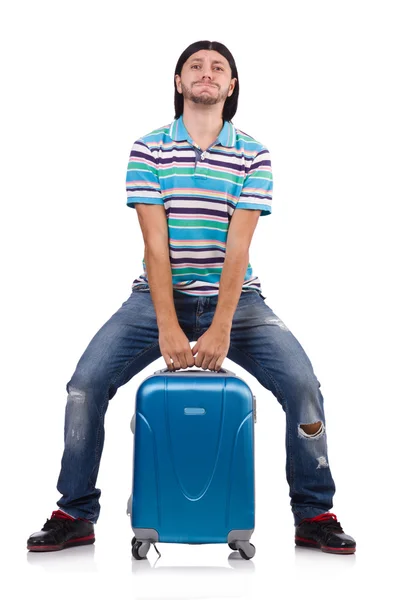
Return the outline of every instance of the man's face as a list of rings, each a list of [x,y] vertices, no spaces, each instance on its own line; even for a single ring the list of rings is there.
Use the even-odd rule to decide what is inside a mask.
[[[212,105],[226,100],[228,96],[232,95],[237,79],[231,77],[231,68],[226,58],[216,51],[212,50],[200,50],[189,57],[182,67],[181,75],[176,75],[175,79],[178,92],[183,94],[183,98],[198,104]]]

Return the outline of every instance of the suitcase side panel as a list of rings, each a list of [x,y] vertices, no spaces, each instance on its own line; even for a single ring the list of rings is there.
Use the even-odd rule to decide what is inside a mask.
[[[134,440],[133,488],[132,499],[132,526],[134,526],[134,516],[149,513],[153,529],[159,530],[160,522],[160,494],[158,473],[159,469],[158,449],[153,431],[144,415],[138,412],[136,415],[136,422]],[[137,487],[138,493],[135,493]]]

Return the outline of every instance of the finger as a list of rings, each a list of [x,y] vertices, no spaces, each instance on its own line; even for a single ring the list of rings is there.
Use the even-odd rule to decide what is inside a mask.
[[[224,360],[226,357],[226,355],[222,356],[221,356],[217,359],[215,367],[215,371],[219,372],[222,368],[222,365]]]
[[[164,354],[163,357],[165,361],[167,367],[169,371],[173,370],[173,364],[172,359],[168,354]]]
[[[190,353],[186,352],[185,354],[185,358],[187,366],[190,367],[194,366],[195,363],[194,358],[191,352]]]
[[[185,369],[187,368],[187,364],[185,354],[183,353],[179,353],[178,355],[178,359],[181,366],[181,368]]]
[[[204,358],[203,353],[199,352],[197,356],[195,358],[195,364],[197,367],[201,367],[202,362],[203,358]]]
[[[177,357],[183,369],[185,369],[189,367],[194,366],[194,359],[190,345],[190,344],[187,339],[185,344],[184,345],[184,349],[177,353]]]
[[[174,369],[177,370],[181,368],[181,365],[177,357],[175,357],[174,360]]]
[[[194,348],[191,348],[192,355],[196,354],[199,350],[199,342],[198,342],[192,347]]]
[[[206,354],[203,360],[202,364],[202,368],[204,369],[208,369],[208,366],[211,361],[213,357],[213,355],[210,355]]]
[[[214,371],[215,369],[217,358],[215,355],[214,357],[210,362],[208,366],[208,368],[209,370]]]

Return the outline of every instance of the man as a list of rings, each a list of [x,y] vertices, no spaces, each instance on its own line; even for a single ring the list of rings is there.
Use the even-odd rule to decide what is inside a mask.
[[[54,512],[41,530],[28,539],[28,550],[58,550],[66,547],[94,542],[94,524],[98,521],[100,489],[95,488],[104,441],[104,417],[110,400],[119,388],[161,355],[170,370],[195,366],[218,371],[226,357],[239,364],[275,395],[286,414],[287,476],[295,525],[295,541],[297,545],[320,548],[326,552],[351,553],[355,551],[355,541],[344,533],[334,514],[329,512],[335,488],[328,462],[323,397],[311,364],[299,342],[265,302],[260,283],[249,262],[249,246],[260,215],[271,214],[272,176],[269,149],[234,127],[231,121],[237,109],[239,87],[236,63],[227,47],[217,42],[201,41],[191,45],[182,53],[175,70],[175,120],[137,140],[132,148],[127,175],[127,205],[136,209],[144,240],[143,274],[133,281],[131,295],[96,334],[82,356],[66,388],[68,393],[65,418],[65,446],[57,488],[62,495]]]

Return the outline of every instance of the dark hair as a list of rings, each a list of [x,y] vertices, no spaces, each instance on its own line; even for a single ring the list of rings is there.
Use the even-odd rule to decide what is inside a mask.
[[[222,117],[224,121],[231,121],[237,110],[239,87],[238,75],[235,61],[230,51],[222,44],[218,42],[213,42],[206,40],[193,43],[186,48],[179,58],[175,69],[174,80],[175,96],[174,94],[175,119],[180,117],[183,113],[184,100],[183,95],[178,92],[175,80],[175,75],[181,75],[182,68],[187,59],[193,54],[203,49],[214,50],[220,53],[223,57],[227,59],[231,68],[231,74],[232,78],[237,78],[234,90],[231,96],[227,98],[224,104]]]

